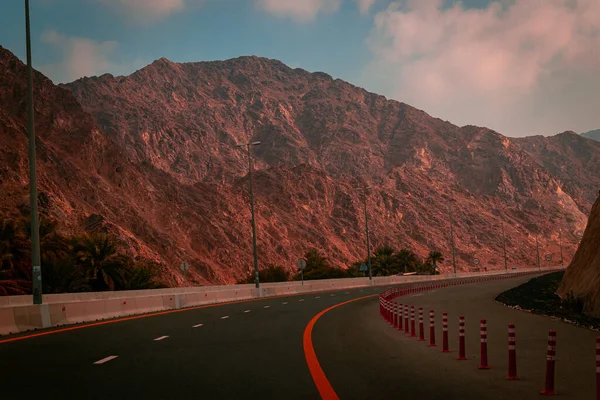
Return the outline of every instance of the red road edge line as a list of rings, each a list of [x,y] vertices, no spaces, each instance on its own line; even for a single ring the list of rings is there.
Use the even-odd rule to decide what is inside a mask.
[[[328,312],[343,305],[368,298],[377,296],[380,294],[373,294],[346,301],[335,305],[323,310],[314,316],[305,328],[303,336],[303,346],[306,360],[310,373],[320,395],[323,400],[339,400],[339,398],[325,374],[319,362],[314,349],[312,341],[312,331],[314,326],[318,319]]]

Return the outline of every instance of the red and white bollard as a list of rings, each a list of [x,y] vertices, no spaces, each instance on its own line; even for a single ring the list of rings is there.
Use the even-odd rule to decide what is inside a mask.
[[[448,320],[447,313],[443,311],[443,325],[442,327],[443,331],[443,335],[442,352],[446,353],[450,352],[449,348],[448,329]]]
[[[518,380],[519,378],[517,375],[516,352],[516,330],[514,324],[509,324],[508,327],[508,375],[507,380]]]
[[[555,386],[555,366],[556,344],[556,331],[550,330],[549,332],[547,354],[546,371],[545,388],[541,392],[541,394],[548,395],[556,395]]]
[[[415,322],[415,315],[414,306],[411,305],[410,309],[411,315],[410,314],[411,322],[411,327],[410,336],[412,337],[416,337]]]
[[[398,320],[398,303],[395,303],[394,301],[393,306],[393,327],[396,328],[397,328]]]
[[[489,369],[488,361],[487,348],[487,322],[483,318],[480,322],[480,352],[481,362],[478,368],[481,369]]]
[[[600,400],[600,336],[596,338],[596,400]]]
[[[423,310],[423,308],[419,308],[419,341],[425,341],[424,332]]]
[[[405,334],[409,335],[409,309],[408,305],[405,305],[404,308],[404,330]]]
[[[466,356],[465,355],[466,350],[465,349],[465,317],[463,316],[459,316],[459,355],[457,359],[458,360],[467,360]]]
[[[435,339],[435,323],[434,310],[430,310],[430,319],[429,330],[430,342],[428,346],[430,347],[434,347],[436,346]]]
[[[398,330],[402,330],[403,328],[403,305],[401,304],[399,304],[398,313],[398,324],[397,328]]]

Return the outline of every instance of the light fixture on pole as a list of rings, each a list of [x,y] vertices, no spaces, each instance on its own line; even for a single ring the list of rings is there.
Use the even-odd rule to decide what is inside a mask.
[[[449,203],[448,206],[449,217],[450,223],[450,229],[451,243],[452,257],[454,273],[456,276],[456,266],[455,251],[455,247],[453,231],[453,221],[452,216],[451,203]]]
[[[562,231],[563,230],[559,229],[559,244],[560,250],[561,264],[561,268],[564,268],[563,248],[562,247]]]
[[[504,225],[504,221],[502,218],[502,225],[501,223],[502,229],[502,234],[503,246],[504,260],[505,270],[508,271],[507,260],[506,245],[505,234]]]
[[[30,179],[30,218],[31,240],[32,251],[31,255],[32,263],[32,278],[33,304],[42,304],[42,287],[41,264],[38,214],[37,191],[36,166],[36,152],[34,122],[33,87],[33,78],[31,48],[30,18],[29,7],[29,0],[25,0],[26,38],[27,78],[28,129],[29,153]]]
[[[364,188],[358,187],[356,189],[363,192],[364,206],[365,225],[366,235],[367,256],[368,266],[369,280],[372,281],[372,270],[371,259],[370,240],[369,227],[368,223],[367,200],[367,192],[372,186],[365,186]]]
[[[538,269],[541,270],[541,263],[539,251],[539,245],[538,236],[536,233],[535,237],[536,243],[537,261]]]
[[[256,288],[260,287],[259,279],[258,260],[257,255],[256,232],[255,214],[254,207],[253,184],[253,162],[250,150],[251,146],[256,146],[262,143],[259,141],[237,144],[236,147],[246,147],[248,159],[249,167],[249,186],[250,198],[251,216],[252,236],[253,254],[253,258],[255,278],[255,282]]]

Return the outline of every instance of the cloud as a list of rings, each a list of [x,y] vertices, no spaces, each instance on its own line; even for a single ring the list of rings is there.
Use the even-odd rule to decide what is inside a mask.
[[[192,3],[201,3],[203,0],[94,0],[97,2],[109,8],[115,12],[136,23],[144,23],[153,22],[167,17],[174,14],[182,11]]]
[[[117,75],[130,72],[137,67],[144,64],[139,60],[127,64],[117,63],[112,61],[115,50],[118,46],[117,42],[111,41],[98,42],[87,38],[66,36],[59,33],[54,30],[48,30],[43,33],[41,38],[43,42],[55,47],[60,53],[62,57],[59,63],[43,65],[38,68],[55,82],[63,83],[72,81],[85,76],[94,76],[109,72]]]
[[[374,4],[376,0],[356,0],[359,6],[359,11],[360,9],[361,14],[367,14],[371,8]]]
[[[255,0],[258,7],[275,16],[283,18],[289,18],[297,22],[302,23],[313,21],[319,13],[332,13],[338,11],[342,4],[343,0]],[[362,14],[367,14],[377,0],[353,0],[357,3]]]
[[[368,70],[371,80],[388,90],[388,95],[421,108],[432,114],[459,124],[474,124],[490,126],[509,136],[519,136],[535,133],[555,133],[562,130],[600,126],[600,119],[596,115],[589,93],[600,88],[600,54],[597,50],[600,45],[600,20],[593,17],[600,15],[600,2],[596,0],[511,0],[493,1],[485,9],[464,9],[460,3],[450,8],[442,8],[443,0],[407,0],[395,2],[375,16],[375,27],[367,42],[375,58]]]
[[[263,9],[267,12],[278,17],[290,18],[297,22],[308,22],[314,20],[319,13],[331,13],[339,10],[342,0],[256,0],[257,6]]]

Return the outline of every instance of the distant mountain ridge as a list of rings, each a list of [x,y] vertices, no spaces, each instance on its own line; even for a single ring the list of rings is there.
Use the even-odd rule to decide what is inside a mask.
[[[452,203],[459,270],[470,270],[474,256],[489,268],[503,268],[500,227],[505,220],[510,265],[534,265],[535,235],[539,235],[543,253],[558,255],[558,230],[562,229],[566,254],[569,258],[585,225],[599,173],[594,170],[587,181],[575,176],[600,156],[600,149],[565,137],[512,139],[484,127],[458,127],[403,103],[390,100],[325,74],[290,68],[276,60],[243,56],[233,60],[178,64],[162,58],[126,77],[117,77],[107,74],[57,86],[36,72],[36,112],[46,117],[36,119],[41,146],[54,149],[40,152],[40,187],[50,200],[44,211],[72,231],[91,229],[91,225],[116,233],[129,243],[131,251],[166,263],[165,278],[171,283],[182,282],[177,266],[183,259],[190,262],[192,279],[199,283],[231,283],[247,274],[252,265],[247,180],[247,158],[234,144],[250,140],[263,142],[253,150],[256,158],[255,191],[260,265],[277,264],[290,268],[311,246],[322,250],[335,265],[344,266],[365,257],[363,200],[355,187],[372,186],[368,206],[373,247],[388,243],[398,248],[407,246],[422,255],[437,247],[447,256],[440,268],[450,270],[448,203]],[[10,139],[11,147],[0,147],[0,178],[8,189],[0,194],[0,215],[16,215],[27,201],[27,180],[23,64],[9,52],[0,48],[0,140]],[[72,143],[72,138],[80,138],[81,148]],[[560,148],[563,140],[572,147]]]
[[[594,130],[586,132],[581,134],[581,136],[595,140],[600,141],[600,129],[596,129],[598,130]]]

